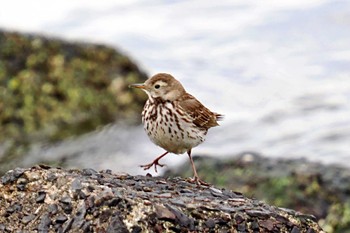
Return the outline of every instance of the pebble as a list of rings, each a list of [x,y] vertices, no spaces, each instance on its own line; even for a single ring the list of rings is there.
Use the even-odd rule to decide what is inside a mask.
[[[206,227],[210,228],[210,229],[215,227],[215,220],[214,220],[211,218],[207,219],[204,223],[206,226]]]
[[[172,194],[170,193],[160,193],[162,194],[158,194],[157,197],[162,198],[171,198],[172,196]]]
[[[34,218],[35,220],[35,215],[29,214],[31,215],[27,215],[23,217],[21,221],[22,221],[23,224],[27,224],[33,220]]]
[[[300,231],[298,227],[294,226],[291,232],[292,233],[300,233]]]
[[[36,202],[39,203],[43,203],[45,199],[46,195],[46,192],[44,191],[40,191],[39,190],[38,195],[36,199]]]
[[[64,215],[60,215],[56,217],[55,222],[61,224],[67,221],[69,219]]]
[[[155,205],[155,209],[157,216],[159,219],[174,220],[176,219],[176,217],[174,213],[164,206],[160,205]]]
[[[208,188],[210,189],[211,193],[214,197],[223,197],[224,196],[221,190],[217,189],[213,187]]]
[[[89,176],[96,175],[99,173],[93,169],[89,168],[85,169],[82,169],[82,175],[85,176]]]
[[[2,184],[6,184],[14,181],[18,178],[24,173],[25,169],[21,168],[17,168],[13,170],[11,170],[5,174],[5,175],[1,177],[1,182]]]
[[[109,225],[106,232],[109,233],[117,233],[115,232],[122,233],[129,233],[128,229],[127,228],[122,220],[119,216],[113,216]]]
[[[48,212],[52,215],[54,215],[58,213],[58,208],[57,204],[49,204],[48,207]]]
[[[41,233],[48,232],[50,224],[51,224],[51,219],[50,219],[48,214],[46,213],[47,214],[43,214],[40,219],[40,222],[38,226],[38,232],[43,232]]]
[[[262,210],[247,210],[246,212],[249,216],[253,217],[268,218],[270,215],[271,217],[271,213],[270,211]]]
[[[74,222],[73,220],[72,228],[73,230],[77,230],[81,228],[84,225],[85,221],[86,209],[84,204],[82,203],[77,206],[77,212],[74,217]]]
[[[73,192],[75,192],[80,191],[83,187],[79,179],[75,178],[77,179],[74,179],[71,185],[71,188]]]
[[[268,220],[264,220],[260,221],[260,226],[268,230],[268,231],[272,231],[272,230],[274,227],[274,221],[273,221],[269,219]]]
[[[60,205],[66,214],[70,214],[72,212],[73,208],[72,204],[72,200],[69,196],[65,196],[59,200],[60,204]]]
[[[72,217],[71,219],[70,219],[63,224],[63,228],[62,232],[65,233],[70,231],[74,220]]]

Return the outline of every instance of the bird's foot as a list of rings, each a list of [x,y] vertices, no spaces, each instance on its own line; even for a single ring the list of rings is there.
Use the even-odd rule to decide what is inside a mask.
[[[165,167],[165,164],[161,164],[159,163],[159,159],[154,160],[152,163],[151,163],[143,165],[141,165],[139,166],[145,170],[146,170],[150,169],[153,165],[156,173],[157,173],[157,166],[163,167],[164,165]]]
[[[202,180],[197,176],[192,177],[194,178],[188,178],[190,183],[195,183],[199,185],[208,186],[210,186],[210,184]]]

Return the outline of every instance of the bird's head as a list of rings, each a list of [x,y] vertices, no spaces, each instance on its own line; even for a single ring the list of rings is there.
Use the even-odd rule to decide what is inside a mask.
[[[142,84],[133,84],[128,87],[139,88],[143,90],[148,94],[149,98],[160,98],[165,101],[173,101],[181,97],[185,92],[185,90],[179,81],[177,81],[174,77],[169,74],[163,73],[159,73],[146,80],[146,82]]]

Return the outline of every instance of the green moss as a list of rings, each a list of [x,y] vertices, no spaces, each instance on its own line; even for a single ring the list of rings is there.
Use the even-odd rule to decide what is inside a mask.
[[[140,82],[147,78],[131,60],[114,49],[105,46],[89,44],[68,43],[60,40],[31,35],[25,35],[0,31],[0,123],[1,127],[0,142],[12,145],[2,158],[1,163],[7,158],[22,154],[22,150],[20,145],[33,143],[39,141],[55,141],[88,132],[118,119],[138,118],[138,116],[146,97],[142,95],[132,95],[133,90],[128,89],[129,80]],[[113,84],[116,79],[122,80],[116,91]]]
[[[325,219],[321,223],[322,227],[329,232],[336,232],[349,233],[350,231],[350,202],[349,200],[344,203],[337,202],[332,204],[329,209],[329,213]]]

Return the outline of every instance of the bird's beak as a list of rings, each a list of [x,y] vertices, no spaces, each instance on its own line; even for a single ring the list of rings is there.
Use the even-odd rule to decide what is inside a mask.
[[[130,87],[128,88],[136,88],[145,89],[145,85],[143,84],[132,84],[128,86]]]

